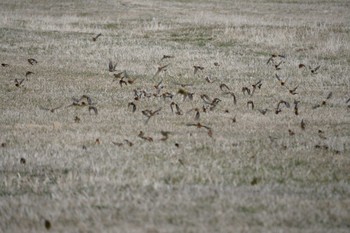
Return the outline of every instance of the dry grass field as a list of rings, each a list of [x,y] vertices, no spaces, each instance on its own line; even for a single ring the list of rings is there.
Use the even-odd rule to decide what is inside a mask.
[[[350,232],[350,3],[346,0],[323,1],[319,0],[197,0],[100,0],[55,1],[51,0],[1,0],[0,5],[0,111],[0,232],[143,232],[147,233],[176,232]]]

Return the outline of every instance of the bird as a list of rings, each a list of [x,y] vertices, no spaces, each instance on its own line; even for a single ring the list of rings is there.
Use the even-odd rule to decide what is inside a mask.
[[[280,61],[279,63],[274,65],[274,66],[276,70],[280,70],[280,68],[281,70],[280,65],[284,63],[284,61]]]
[[[128,82],[124,80],[124,77],[120,79],[119,82],[120,86],[123,87],[123,83],[126,87],[128,83],[126,83]]]
[[[181,109],[180,108],[177,103],[173,102],[170,104],[171,110],[173,113],[174,111],[173,106],[175,106],[176,110],[175,114],[180,115],[184,114],[183,113]]]
[[[254,109],[254,105],[253,101],[249,101],[248,100],[247,105],[249,109],[249,105],[250,105],[252,110]]]
[[[142,114],[146,116],[147,118],[146,123],[145,121],[146,125],[151,118],[152,117],[156,115],[158,115],[162,108],[160,108],[154,111],[149,110],[147,109],[142,111]]]
[[[298,106],[298,105],[300,102],[301,101],[294,100],[294,111],[295,115],[299,115]]]
[[[295,132],[290,129],[288,129],[289,135],[291,136],[295,135]]]
[[[333,94],[331,91],[327,96],[325,100],[323,100],[321,104],[324,105],[326,105],[326,101],[332,98]]]
[[[288,89],[290,94],[294,95],[298,94],[296,91],[299,86],[298,84],[297,86],[291,89]]]
[[[74,106],[80,106],[93,105],[96,103],[93,103],[91,97],[90,97],[86,95],[82,95],[79,99],[74,97],[72,98],[73,102],[72,104],[67,107]]]
[[[132,147],[133,145],[134,144],[130,141],[126,139],[123,140],[129,145],[127,146]]]
[[[166,66],[167,67],[171,64],[165,64],[167,65],[160,66],[157,68],[157,72],[154,74],[153,79],[155,77],[161,72],[166,70]]]
[[[209,76],[208,76],[204,79],[209,83],[213,83],[218,80],[214,79],[213,79]]]
[[[268,109],[258,109],[259,112],[263,115],[264,115],[269,111],[271,110]]]
[[[287,81],[287,78],[284,82],[278,75],[279,74],[275,74],[276,79],[280,82],[281,86],[284,86],[286,81]]]
[[[256,88],[261,89],[262,84],[262,80],[260,80],[254,84],[252,84],[253,89],[253,93]]]
[[[219,86],[221,91],[225,92],[224,89],[227,91],[231,90],[230,89],[226,84],[222,83],[223,84],[219,84],[221,85]]]
[[[140,131],[138,135],[138,137],[142,138],[144,140],[151,142],[153,142],[153,138],[151,137],[149,137],[145,136],[143,131]]]
[[[193,84],[184,83],[172,82],[174,85],[178,85],[182,87],[183,88],[190,86],[193,86]]]
[[[1,66],[4,67],[8,67],[10,65],[6,63],[1,63]]]
[[[237,104],[237,100],[235,94],[232,92],[224,92],[224,94],[231,95],[233,97],[233,101],[235,105]]]
[[[108,69],[109,67],[109,72],[113,72],[117,70],[116,69],[117,63],[113,64],[112,60],[109,60],[109,64]]]
[[[310,65],[309,68],[312,74],[316,74],[318,69],[320,68],[320,65],[316,66],[315,68],[312,68]]]
[[[196,65],[193,66],[194,70],[194,74],[195,74],[200,70],[204,70],[204,67]]]
[[[247,87],[242,87],[242,91],[245,96],[245,92],[246,93],[249,95],[251,95],[251,92],[249,88]]]
[[[305,130],[305,127],[306,125],[303,119],[302,118],[300,125],[301,129],[304,130]]]
[[[172,55],[163,55],[162,59],[161,60],[161,61],[165,59],[170,59],[176,57]]]
[[[15,86],[17,87],[21,87],[23,82],[26,80],[24,79],[17,79],[17,78],[13,81],[15,82]]]
[[[272,54],[268,60],[267,63],[268,64],[272,61],[274,61],[274,58],[279,57],[285,59],[286,58],[285,55]]]
[[[33,58],[29,58],[28,61],[31,65],[37,64],[39,62],[37,60]]]
[[[38,107],[43,110],[50,111],[52,113],[53,113],[57,110],[63,107],[63,104],[57,107],[52,108],[48,108],[40,106]]]
[[[96,39],[98,38],[103,34],[101,33],[98,34],[94,37],[91,39],[94,41],[98,40]]]
[[[163,136],[160,140],[162,141],[166,141],[169,137],[170,132],[168,131],[161,131],[162,136]]]
[[[277,105],[275,112],[277,114],[281,112],[282,111],[281,108],[282,103],[285,107],[290,108],[290,104],[287,102],[283,100],[281,100]]]
[[[194,111],[196,112],[195,116],[195,120],[199,120],[200,116],[200,112],[199,108],[194,108],[190,110],[186,113],[188,113]]]
[[[27,71],[25,75],[25,77],[29,76],[30,75],[35,74],[31,71]]]
[[[211,128],[207,126],[203,125],[202,124],[198,122],[199,123],[187,123],[186,126],[193,126],[197,128],[204,128],[208,130],[208,132],[207,132],[210,137],[212,137],[213,133]]]
[[[94,111],[95,115],[99,114],[98,113],[98,111],[96,107],[94,106],[89,106],[88,109],[90,114],[91,110]]]
[[[213,65],[217,67],[221,65],[217,62],[212,63],[215,64]]]
[[[298,65],[299,69],[304,68],[305,68],[307,67],[303,64],[301,63]]]
[[[136,111],[136,107],[135,103],[131,102],[129,102],[128,105],[129,108],[131,105],[132,109],[132,112],[135,112]]]

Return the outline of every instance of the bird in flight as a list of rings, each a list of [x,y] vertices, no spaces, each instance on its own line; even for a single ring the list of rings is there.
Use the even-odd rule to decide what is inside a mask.
[[[38,107],[43,110],[50,111],[52,113],[53,113],[57,110],[63,107],[63,105],[60,105],[60,106],[53,108],[48,108],[40,106]]]
[[[37,64],[39,62],[37,60],[33,58],[29,58],[28,61],[31,65]]]
[[[112,60],[109,60],[109,67],[108,65],[109,69],[109,72],[113,72],[117,70],[116,69],[117,63],[113,64]]]
[[[193,66],[194,70],[194,74],[195,74],[200,70],[204,70],[204,67],[196,65]]]
[[[96,39],[98,38],[103,34],[101,33],[98,34],[94,37],[91,39],[94,41],[98,40]]]

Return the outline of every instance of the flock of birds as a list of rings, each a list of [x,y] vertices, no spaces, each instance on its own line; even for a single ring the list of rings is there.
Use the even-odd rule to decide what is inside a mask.
[[[165,103],[169,103],[170,112],[177,115],[189,114],[194,112],[194,122],[185,124],[185,126],[200,129],[204,129],[209,137],[213,137],[213,128],[200,122],[201,114],[215,111],[223,100],[218,97],[211,98],[207,93],[198,94],[188,90],[195,85],[192,83],[180,83],[172,81],[173,86],[177,87],[175,92],[167,91],[162,79],[153,86],[151,91],[140,87],[133,89],[133,99],[127,103],[126,110],[134,113],[138,112],[138,102],[143,99],[158,98],[163,98]],[[241,88],[242,95],[250,97],[246,103],[247,109],[256,110],[264,115],[271,111],[275,114],[280,114],[283,110],[292,108],[295,115],[299,115],[299,106],[300,102],[296,97],[292,103],[282,99],[277,102],[274,108],[257,108],[252,99],[255,93],[263,87],[263,79],[249,85]],[[272,54],[267,61],[266,65],[271,66],[276,72],[274,78],[291,96],[299,96],[297,91],[299,86],[288,87],[288,79],[283,79],[278,72],[286,61],[286,56],[279,54]],[[86,107],[90,113],[97,115],[99,113],[97,105],[90,96],[85,94],[77,98],[72,96],[72,102],[66,106],[62,105],[52,108],[40,106],[39,109],[53,113],[62,108],[79,107]],[[138,80],[130,77],[126,70],[117,72],[117,64],[110,59],[108,65],[108,70],[112,75],[112,82],[118,82],[121,87],[135,84]],[[237,94],[228,85],[210,76],[205,76],[202,80],[210,84],[217,83],[221,92],[221,96],[229,96],[232,100],[232,105],[237,105]],[[154,109],[144,109],[139,111],[145,118],[145,124],[162,112],[165,106]],[[190,109],[184,110],[180,107],[180,103],[175,100],[177,96],[181,96],[183,101],[193,101],[198,106]],[[18,88],[23,87],[24,82],[28,80],[28,76],[35,74],[31,71],[27,71],[24,78],[20,79],[14,79],[14,86]],[[320,69],[319,65],[315,67],[308,66],[299,63],[298,68],[307,70],[312,75],[316,75]],[[170,66],[170,62],[166,64],[158,66],[152,80],[160,76]],[[328,101],[332,98],[332,91],[321,102],[314,105],[312,109],[319,108],[326,105]],[[196,77],[200,77],[199,73],[206,68],[200,65],[193,65],[193,72]],[[126,138],[123,142],[111,142],[115,145],[120,146],[127,145],[132,146],[135,144]],[[143,140],[150,142],[155,140],[141,131],[137,136]],[[162,138],[159,141],[167,141],[171,132],[167,131],[161,131]],[[172,55],[164,55],[160,59],[161,62],[168,61],[176,57]],[[33,66],[38,64],[37,60],[33,58],[29,58],[28,63]],[[303,118],[300,123],[301,130],[305,130],[306,124]],[[322,139],[326,139],[323,129],[317,132]],[[328,146],[316,144],[315,148],[319,148],[328,149]],[[101,33],[92,38],[95,43],[102,34]],[[345,104],[350,110],[350,97]],[[5,68],[11,65],[2,62],[1,66]],[[193,99],[198,95],[200,99],[200,104]],[[79,124],[80,118],[76,115],[74,121]],[[232,123],[237,122],[236,116],[230,119]],[[289,135],[295,134],[294,130],[288,129]],[[217,61],[212,64],[216,67],[221,66]],[[100,140],[96,139],[96,144],[100,144]],[[25,163],[24,158],[21,158],[21,163]],[[179,143],[175,143],[175,146],[179,147]],[[224,112],[228,113],[227,108]],[[5,146],[3,142],[2,146]]]

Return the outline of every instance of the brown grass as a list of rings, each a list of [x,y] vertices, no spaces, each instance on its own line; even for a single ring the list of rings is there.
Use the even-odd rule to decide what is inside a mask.
[[[350,135],[349,99],[350,25],[350,5],[346,0],[330,1],[302,1],[296,0],[266,1],[132,1],[7,1],[0,2],[0,62],[10,66],[0,68],[0,133],[0,232],[43,232],[48,230],[58,232],[225,232],[348,232],[350,227],[350,161],[349,157]],[[223,100],[212,111],[200,112],[200,123],[211,128],[214,134],[210,137],[207,129],[185,125],[196,122],[194,108],[203,108],[202,94]],[[172,100],[155,97],[134,100],[134,90],[138,88],[150,93],[156,93],[154,86],[162,80],[164,87],[160,93],[169,92],[175,94]],[[121,87],[108,70],[109,59],[117,63],[116,72],[126,71],[134,83]],[[90,96],[98,111],[97,116],[86,107],[67,106],[82,95]],[[286,55],[280,71],[271,64],[266,64],[272,53]],[[178,92],[181,87],[174,83],[189,83],[194,85],[182,89],[195,93],[193,100],[184,99]],[[256,89],[253,96],[244,95],[241,88],[250,86],[262,79],[261,89]],[[237,97],[237,105],[233,104],[232,96],[223,93],[218,86],[224,82]],[[275,74],[279,75],[290,89],[299,85],[296,95],[292,95],[275,79]],[[147,123],[142,111],[148,109],[153,111],[161,108],[159,114],[151,117]],[[292,105],[275,115],[275,109],[281,99]],[[171,113],[170,104],[174,100],[182,110],[183,116]],[[170,63],[166,71],[154,76],[158,67]],[[138,136],[141,130],[154,141],[150,142]],[[170,131],[169,140],[163,141],[161,131]],[[294,113],[294,100],[299,101],[299,116]],[[138,106],[134,114],[127,104],[132,101]],[[27,58],[35,58],[39,64],[29,65]],[[193,65],[205,67],[194,75]],[[27,78],[18,88],[13,81]],[[176,57],[161,61],[162,55],[172,55]],[[311,73],[308,67],[318,67],[316,75]],[[253,101],[255,109],[247,108],[247,101]],[[217,82],[209,83],[204,79],[209,76]],[[52,112],[44,110],[61,106],[65,106]],[[264,116],[257,110],[270,109]],[[95,42],[91,39],[99,33],[103,33]],[[298,69],[300,63],[306,64],[306,69]],[[306,125],[304,131],[300,126],[302,119]],[[25,78],[27,70],[35,73]],[[130,147],[124,139],[134,143]],[[330,91],[333,96],[325,100]]]

